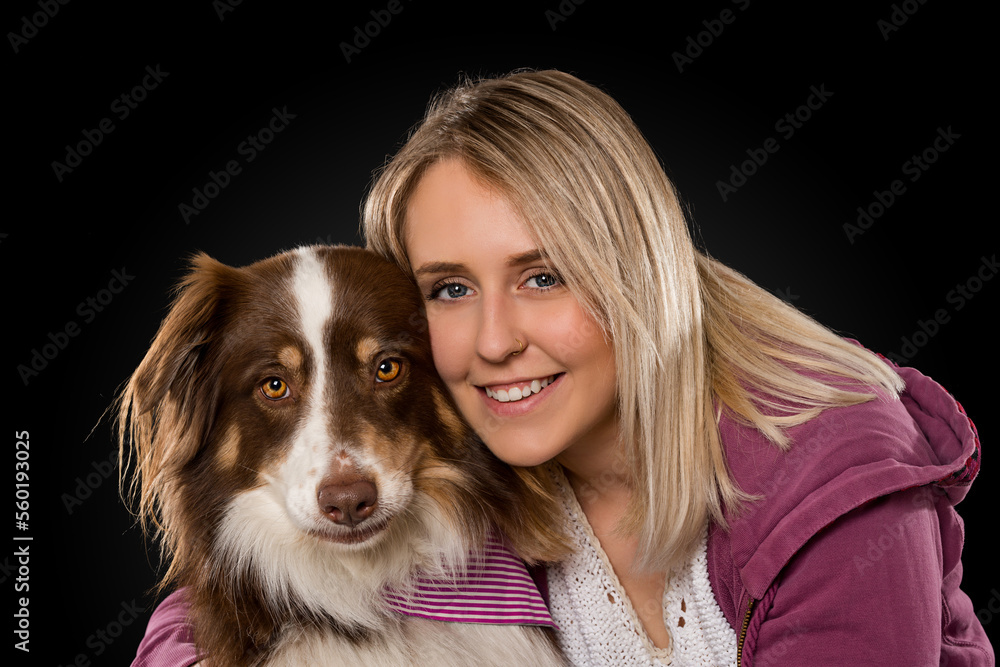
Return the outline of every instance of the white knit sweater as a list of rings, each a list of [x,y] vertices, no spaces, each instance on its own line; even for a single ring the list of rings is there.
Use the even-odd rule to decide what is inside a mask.
[[[567,560],[547,567],[551,615],[559,627],[558,639],[571,662],[578,667],[621,667],[630,665],[684,667],[714,667],[735,665],[737,637],[715,600],[708,578],[706,554],[707,526],[699,547],[690,561],[666,583],[663,601],[663,618],[671,637],[670,648],[659,649],[650,641],[610,563],[564,475],[556,472],[573,542],[573,553]]]

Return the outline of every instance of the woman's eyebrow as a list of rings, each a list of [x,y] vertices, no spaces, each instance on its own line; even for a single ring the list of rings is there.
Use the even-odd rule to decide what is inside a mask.
[[[414,271],[414,276],[418,277],[430,274],[451,273],[460,273],[468,271],[466,265],[459,263],[435,261],[437,262],[428,262],[422,265]],[[538,261],[543,259],[547,259],[547,255],[539,249],[533,249],[525,252],[509,256],[505,262],[507,266],[515,267],[520,265]]]
[[[546,259],[547,261],[547,255],[539,249],[536,248],[525,252],[509,256],[506,261],[506,265],[513,267]]]
[[[460,273],[466,270],[465,265],[459,263],[443,262],[429,262],[414,270],[414,277],[430,274],[447,273]]]

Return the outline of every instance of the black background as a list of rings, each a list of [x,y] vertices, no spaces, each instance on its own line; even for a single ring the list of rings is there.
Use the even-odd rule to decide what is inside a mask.
[[[969,282],[996,253],[995,213],[984,204],[993,166],[992,129],[978,112],[988,79],[983,67],[989,20],[969,3],[874,2],[844,10],[834,3],[696,2],[648,6],[598,0],[534,3],[471,3],[458,6],[402,0],[398,14],[385,13],[387,1],[318,4],[248,1],[220,14],[221,3],[68,3],[45,18],[37,1],[8,3],[2,25],[7,33],[30,35],[26,42],[7,34],[7,194],[0,249],[5,272],[4,344],[11,394],[3,407],[12,503],[16,431],[30,432],[30,529],[9,534],[30,536],[30,656],[15,651],[20,665],[128,664],[154,602],[146,596],[157,563],[118,496],[116,471],[104,478],[114,447],[104,411],[145,352],[188,254],[201,249],[228,263],[243,264],[306,242],[360,243],[357,208],[372,175],[421,115],[430,93],[454,82],[459,74],[497,74],[521,67],[562,68],[605,88],[634,116],[676,182],[708,251],[827,324],[885,354],[916,350],[911,363],[949,388],[976,421],[984,443],[984,470],[960,510],[966,521],[965,588],[989,633],[996,635],[1000,598],[994,550],[997,474],[990,445],[996,427],[994,324],[1000,281]],[[243,169],[187,225],[178,208],[232,159]],[[724,202],[717,184],[771,136],[781,148]],[[907,189],[852,243],[843,229],[898,178]],[[106,117],[116,126],[61,182],[52,167]],[[276,108],[295,116],[251,163],[237,150],[240,143],[266,126]],[[124,120],[114,114],[112,102],[141,83],[148,67],[169,73]],[[939,128],[959,136],[914,183],[903,170],[906,160],[932,146]],[[775,129],[776,122],[808,101],[813,85],[832,94],[789,139]],[[80,328],[26,384],[20,370],[72,321]],[[16,543],[11,538],[0,560],[2,586],[14,596]],[[903,344],[942,308],[948,320],[912,350]],[[688,38],[705,46],[680,72],[673,54],[689,48]],[[947,295],[959,285],[980,289],[961,306]],[[106,291],[115,270],[133,277],[118,294]],[[77,305],[111,296],[91,318]],[[134,620],[121,609],[133,602],[147,610]],[[731,24],[712,24],[726,8],[734,13]],[[347,61],[341,43],[363,44]],[[899,29],[879,28],[895,11]]]

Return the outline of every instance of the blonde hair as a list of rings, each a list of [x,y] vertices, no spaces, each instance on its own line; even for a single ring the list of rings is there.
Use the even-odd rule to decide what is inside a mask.
[[[557,71],[520,71],[503,77],[463,83],[433,99],[421,124],[377,176],[363,206],[364,233],[370,248],[408,268],[404,231],[407,201],[425,170],[442,159],[457,158],[486,185],[503,194],[518,211],[531,234],[568,287],[614,342],[620,431],[633,500],[621,528],[639,534],[638,567],[666,572],[690,556],[708,519],[725,526],[725,510],[735,512],[749,499],[730,478],[718,428],[718,410],[726,408],[734,418],[756,427],[779,448],[790,446],[784,428],[809,420],[825,408],[867,402],[875,393],[844,388],[853,381],[899,394],[902,380],[887,365],[694,247],[678,197],[654,153],[629,116],[609,95],[569,74]],[[542,467],[521,472],[551,489],[550,474]]]

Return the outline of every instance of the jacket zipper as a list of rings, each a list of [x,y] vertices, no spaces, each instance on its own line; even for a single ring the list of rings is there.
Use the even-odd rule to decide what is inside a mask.
[[[749,623],[756,601],[755,599],[751,597],[748,602],[748,607],[744,616],[738,640],[737,651],[737,667],[742,667],[742,656],[743,648]]]

